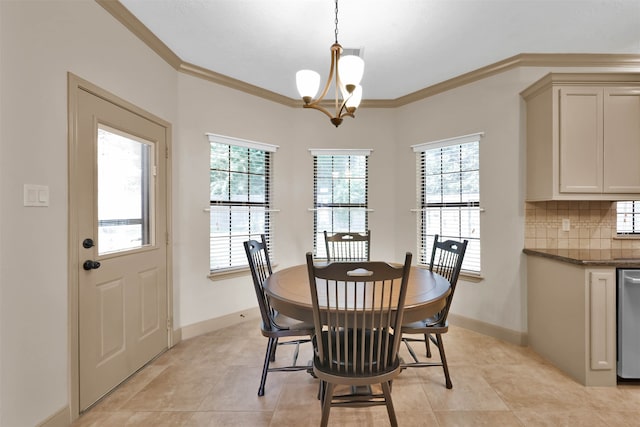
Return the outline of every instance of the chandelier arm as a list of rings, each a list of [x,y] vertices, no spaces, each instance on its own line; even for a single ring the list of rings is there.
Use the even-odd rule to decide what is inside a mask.
[[[354,112],[350,112],[346,107],[346,101],[342,103],[340,109],[333,115],[325,108],[319,104],[319,101],[314,101],[313,103],[305,104],[304,103],[303,108],[308,108],[315,109],[322,112],[326,115],[331,119],[335,117],[336,118],[348,117],[355,118]]]
[[[331,119],[335,118],[334,117],[327,109],[318,104],[318,101],[312,103],[303,105],[303,108],[311,108],[320,111],[326,115]]]
[[[337,64],[339,63],[336,60],[336,64],[334,69],[336,78],[335,77],[334,97],[334,101],[335,117],[340,118],[341,105],[340,98],[340,90],[341,88],[339,72]]]
[[[342,118],[343,116],[342,112],[345,111],[346,104],[347,100],[353,95],[351,93],[347,96],[341,101],[340,100],[343,94],[347,93],[345,87],[342,82],[340,76],[339,67],[339,63],[340,55],[342,51],[342,47],[337,43],[332,46],[332,69],[335,73],[335,95],[334,99],[335,117],[338,118]]]
[[[337,65],[339,58],[340,52],[342,49],[341,45],[336,43],[331,46],[331,58],[330,71],[325,85],[322,92],[318,98],[309,103],[309,105],[317,104],[321,102],[327,94],[334,76],[334,70],[338,71],[337,70]],[[339,79],[339,77],[336,78]]]
[[[351,117],[355,117],[353,113],[349,111],[347,107],[346,108],[346,104],[347,100],[351,97],[349,97],[343,101],[340,105],[339,109],[336,110],[336,117],[344,117],[346,116]]]

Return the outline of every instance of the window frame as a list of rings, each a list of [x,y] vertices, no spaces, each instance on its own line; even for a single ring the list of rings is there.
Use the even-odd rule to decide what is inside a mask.
[[[326,259],[323,230],[318,230],[318,214],[319,210],[329,209],[332,210],[336,209],[359,210],[364,211],[364,226],[362,230],[358,227],[353,228],[350,226],[348,230],[341,229],[339,230],[332,228],[326,231],[331,233],[336,232],[366,232],[369,228],[369,221],[368,214],[372,211],[369,207],[369,158],[373,150],[369,149],[309,149],[313,159],[313,206],[312,210],[314,214],[313,225],[313,249],[314,257],[321,259]],[[339,202],[335,203],[318,202],[318,156],[346,157],[347,156],[363,156],[365,163],[364,187],[365,187],[364,203],[343,203]]]
[[[248,264],[244,250],[238,237],[243,241],[251,239],[258,239],[261,232],[251,232],[251,213],[248,218],[249,222],[245,229],[246,233],[234,233],[231,212],[234,207],[240,210],[247,209],[250,213],[252,208],[262,208],[264,213],[263,222],[265,235],[272,264],[275,263],[273,247],[273,222],[270,214],[278,210],[273,208],[273,194],[274,160],[275,154],[279,146],[270,144],[215,134],[206,133],[209,144],[209,212],[210,216],[209,239],[209,277],[233,275],[248,270]],[[229,188],[229,197],[225,200],[213,200],[211,196],[212,173],[211,160],[213,144],[217,144],[246,149],[248,157],[252,150],[263,151],[265,155],[264,170],[264,202],[250,201],[251,193],[247,189],[247,200],[231,200],[231,188]],[[211,225],[211,217],[214,213],[215,209],[220,207],[229,207],[229,229],[227,237],[229,241],[229,265],[214,268],[214,244]],[[233,256],[242,259],[242,263],[233,263]],[[246,173],[248,183],[251,172],[247,170],[246,172],[232,172],[235,173]],[[232,173],[231,166],[222,172]],[[234,238],[238,243],[240,247],[233,247]],[[231,148],[227,159],[231,162]]]
[[[481,247],[480,214],[483,210],[480,206],[481,191],[480,186],[480,141],[484,135],[483,131],[477,133],[418,144],[411,146],[416,156],[416,241],[418,256],[415,263],[422,266],[428,266],[432,250],[433,234],[429,234],[427,230],[427,212],[431,207],[442,210],[449,208],[456,209],[460,212],[464,209],[477,210],[477,238],[462,232],[461,222],[457,223],[458,233],[444,233],[440,225],[438,233],[442,239],[469,240],[465,257],[466,263],[463,263],[463,274],[480,277],[482,270]],[[460,201],[454,202],[443,201],[435,203],[427,201],[427,192],[424,165],[426,152],[453,146],[460,146],[474,142],[478,143],[478,167],[477,171],[478,177],[478,195],[477,200],[462,201],[463,197],[462,186],[460,188]],[[466,172],[461,169],[456,173]],[[441,172],[440,176],[445,175]]]
[[[616,237],[631,238],[640,238],[640,201],[628,200],[630,201],[616,201]],[[621,231],[620,227],[621,217],[625,216],[626,214],[630,214],[632,223],[631,227],[631,231]],[[629,212],[620,212],[619,207],[620,203],[631,204]]]

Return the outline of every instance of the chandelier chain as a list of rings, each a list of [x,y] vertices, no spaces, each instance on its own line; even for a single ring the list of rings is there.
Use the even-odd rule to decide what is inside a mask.
[[[337,45],[338,41],[338,0],[335,0],[335,42]]]

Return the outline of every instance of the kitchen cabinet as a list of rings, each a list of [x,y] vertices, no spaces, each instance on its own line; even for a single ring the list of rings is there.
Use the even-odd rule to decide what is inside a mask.
[[[640,170],[638,166],[640,157],[640,87],[630,88],[604,88],[604,172],[603,192],[608,193],[640,193]]]
[[[548,258],[529,255],[527,259],[528,342],[531,348],[550,362],[582,384],[589,386],[615,386],[617,381],[616,362],[616,267],[593,267],[564,262]]]
[[[636,200],[640,198],[640,169],[637,165],[640,154],[640,73],[580,74],[550,73],[521,93],[526,103],[527,153],[527,201],[558,200]]]

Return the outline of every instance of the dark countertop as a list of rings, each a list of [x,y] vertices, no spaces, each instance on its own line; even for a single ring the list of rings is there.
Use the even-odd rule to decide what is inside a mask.
[[[523,252],[528,255],[544,257],[564,262],[586,266],[602,266],[632,268],[640,268],[640,249],[633,250],[631,249],[543,249],[528,249],[524,248]]]

